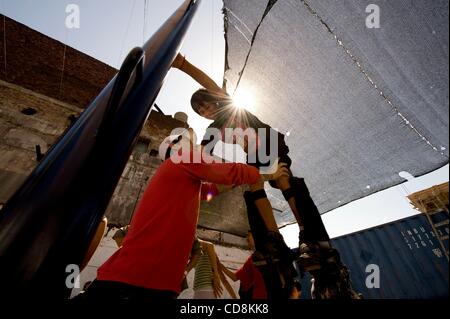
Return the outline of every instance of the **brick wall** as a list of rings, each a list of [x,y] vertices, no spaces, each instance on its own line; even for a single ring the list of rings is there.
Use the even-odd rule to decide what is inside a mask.
[[[60,42],[46,36],[0,14],[0,79],[20,86],[81,108],[85,108],[98,94],[115,75],[117,70]]]
[[[0,209],[37,165],[35,146],[38,146],[43,154],[53,145],[77,116],[97,95],[118,71],[113,68],[0,14]],[[186,124],[162,113],[152,112],[141,134],[138,142],[123,173],[106,212],[110,224],[121,226],[127,225],[131,219],[133,212],[149,181],[161,163],[158,152],[160,143],[176,128],[186,126]],[[202,203],[199,223],[202,227],[221,231],[225,229],[236,235],[245,236],[248,227],[245,206],[242,196],[242,189],[238,188],[234,191],[223,195],[209,203]]]
[[[6,82],[0,81],[0,204],[5,202],[21,184],[25,178],[29,175],[37,164],[35,146],[39,145],[43,154],[48,150],[71,123],[71,118],[79,115],[81,109],[69,105]]]
[[[177,120],[170,116],[164,115],[155,111],[152,111],[141,134],[137,144],[122,174],[122,176],[115,191],[112,199],[107,209],[106,214],[109,223],[119,227],[128,225],[130,221],[135,208],[145,189],[148,183],[162,162],[157,152],[162,141],[168,136],[173,129],[181,127],[186,127],[186,124]]]

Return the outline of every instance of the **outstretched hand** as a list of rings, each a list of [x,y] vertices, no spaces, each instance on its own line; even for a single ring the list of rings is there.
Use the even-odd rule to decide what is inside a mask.
[[[273,180],[276,180],[282,177],[289,177],[290,173],[286,163],[279,163],[278,166],[277,170],[275,174],[273,174]]]
[[[263,179],[266,181],[272,180],[276,180],[283,177],[289,177],[290,175],[290,173],[289,168],[288,168],[286,163],[279,163],[277,169],[277,171],[273,174],[268,174],[262,175]]]

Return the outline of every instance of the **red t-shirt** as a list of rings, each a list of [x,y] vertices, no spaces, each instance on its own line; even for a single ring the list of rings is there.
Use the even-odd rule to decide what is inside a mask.
[[[260,176],[257,169],[243,164],[231,163],[208,164],[204,163],[196,164],[184,163],[176,164],[170,159],[163,163],[153,177],[142,198],[133,217],[129,230],[122,247],[98,269],[97,280],[120,282],[136,286],[160,290],[168,290],[179,293],[184,272],[193,243],[198,219],[200,198],[206,198],[206,192],[201,196],[202,182],[207,182],[226,185],[254,184],[259,180]],[[211,192],[210,190],[203,186],[203,191]]]
[[[254,265],[252,261],[252,257],[250,256],[242,267],[235,273],[236,277],[240,280],[241,287],[243,291],[247,291],[253,287],[252,295],[252,299],[267,299],[267,293],[263,277],[261,273]]]

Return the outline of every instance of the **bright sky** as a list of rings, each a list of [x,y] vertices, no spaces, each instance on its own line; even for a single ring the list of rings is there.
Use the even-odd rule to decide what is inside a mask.
[[[118,68],[131,47],[142,45],[175,10],[184,1],[180,0],[47,0],[0,0],[0,12],[11,18],[114,67]],[[429,175],[409,181],[402,186],[395,187],[342,207],[325,215],[323,219],[331,237],[342,235],[416,214],[405,197],[412,193],[449,180],[449,165]],[[222,0],[203,0],[199,10],[186,37],[181,51],[193,63],[210,75],[221,86],[224,66],[224,48],[223,21],[221,12]],[[189,123],[201,137],[209,122],[192,111],[189,103],[191,95],[200,86],[180,71],[174,70],[169,73],[164,86],[158,98],[157,103],[167,115],[180,111],[189,114]],[[68,4],[77,4],[80,9],[80,29],[69,29],[65,27],[66,14],[65,9]],[[297,245],[298,227],[290,226],[281,230],[288,243],[293,247]]]
[[[35,1],[31,0],[0,0],[0,12],[5,15],[38,31],[118,69],[126,55],[133,47],[142,45],[165,21],[185,1],[181,0],[45,0]],[[190,61],[208,74],[221,86],[224,71],[225,45],[223,31],[222,0],[203,0],[188,32],[181,51]],[[191,110],[190,102],[191,94],[201,87],[178,69],[169,72],[166,82],[156,102],[166,114],[173,114],[179,111],[189,114],[189,123],[201,137],[210,122],[202,118]],[[65,27],[66,14],[66,7],[70,4],[77,4],[80,10],[80,29]]]

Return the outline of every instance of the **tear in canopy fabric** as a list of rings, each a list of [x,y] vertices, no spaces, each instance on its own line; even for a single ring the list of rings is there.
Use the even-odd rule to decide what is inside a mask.
[[[327,0],[306,1],[302,0],[224,0],[225,26],[227,48],[225,82],[228,91],[249,90],[255,95],[257,108],[252,112],[265,122],[285,133],[293,163],[292,168],[295,175],[304,177],[320,211],[324,213],[343,205],[406,181],[399,176],[399,172],[406,171],[417,177],[448,164],[449,133],[448,42],[448,0],[399,0],[395,1]],[[276,211],[280,211],[277,217],[280,227],[295,221],[279,191],[269,190],[269,197]],[[376,13],[369,4],[377,5],[380,10],[380,28],[367,28],[366,21],[368,16]]]

